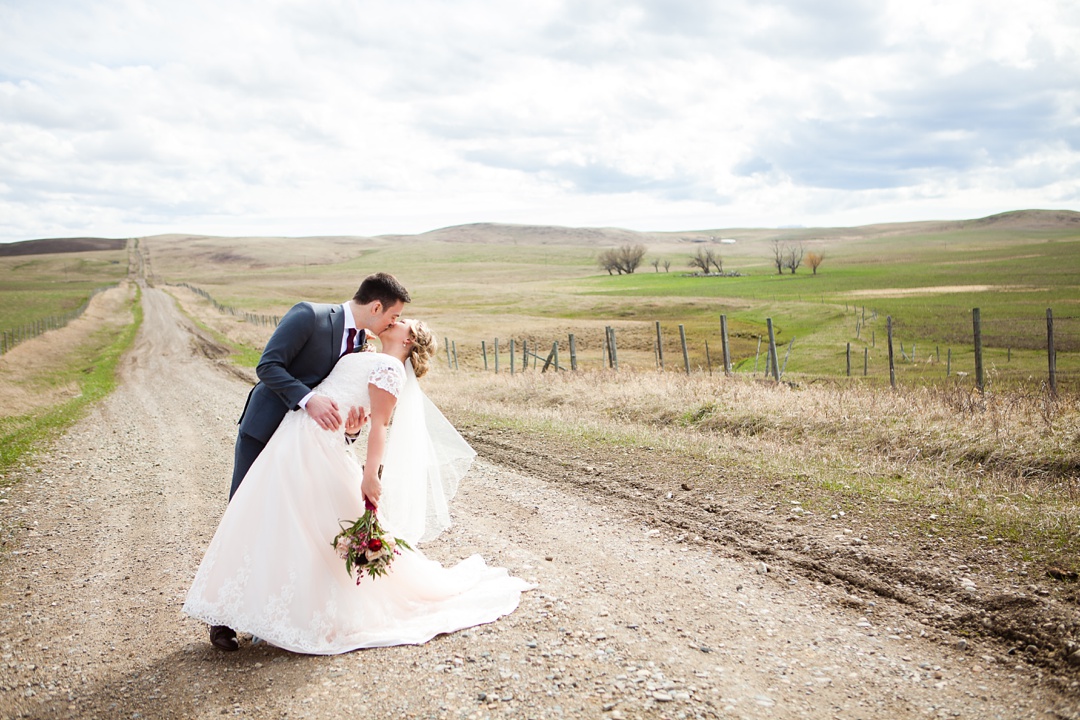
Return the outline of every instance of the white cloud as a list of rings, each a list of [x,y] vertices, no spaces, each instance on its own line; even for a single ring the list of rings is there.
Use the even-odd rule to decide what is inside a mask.
[[[541,0],[525,5],[478,0],[389,4],[345,0],[190,2],[0,0],[0,241],[68,234],[122,236],[168,231],[261,234],[416,232],[461,222],[496,221],[670,229],[743,225],[842,224],[936,217],[970,217],[1022,207],[1077,207],[1080,136],[1080,11],[1066,0],[952,0],[854,0],[703,3],[696,0]]]

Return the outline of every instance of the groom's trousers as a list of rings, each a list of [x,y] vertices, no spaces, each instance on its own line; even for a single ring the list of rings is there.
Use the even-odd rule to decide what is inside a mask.
[[[234,455],[234,468],[229,495],[230,501],[240,485],[247,472],[266,444],[257,439],[240,431],[237,437]]]

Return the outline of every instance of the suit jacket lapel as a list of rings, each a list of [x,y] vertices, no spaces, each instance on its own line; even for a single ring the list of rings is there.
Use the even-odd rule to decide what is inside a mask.
[[[341,344],[344,331],[345,319],[340,306],[332,306],[330,311],[332,332],[330,339],[332,356],[335,363],[341,353]]]

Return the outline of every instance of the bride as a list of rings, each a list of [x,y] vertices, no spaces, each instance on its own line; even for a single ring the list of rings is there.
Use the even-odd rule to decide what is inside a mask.
[[[227,507],[190,588],[182,611],[199,620],[247,632],[291,652],[326,655],[364,648],[423,643],[438,635],[493,621],[517,608],[521,592],[534,586],[488,565],[476,554],[447,569],[416,550],[402,550],[385,575],[355,581],[330,543],[341,528],[365,512],[365,500],[378,508],[378,518],[387,534],[414,543],[430,539],[450,525],[448,503],[476,454],[418,387],[417,378],[426,373],[435,351],[435,340],[423,322],[397,321],[379,336],[384,353],[360,352],[344,356],[316,390],[344,407],[370,406],[371,424],[363,466],[339,433],[321,429],[303,410],[289,413],[253,465]]]

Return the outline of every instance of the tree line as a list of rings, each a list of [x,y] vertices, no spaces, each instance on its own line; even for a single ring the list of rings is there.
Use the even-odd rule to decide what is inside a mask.
[[[647,252],[647,248],[641,243],[627,243],[615,248],[611,248],[601,251],[597,259],[599,266],[611,275],[633,274],[640,266]],[[815,274],[824,260],[825,254],[811,251],[807,253],[802,243],[783,243],[779,240],[772,240],[773,263],[780,275],[787,269],[793,275],[804,261]],[[722,254],[716,249],[709,247],[699,247],[694,255],[688,261],[690,269],[699,271],[706,275],[713,274],[724,275]],[[657,273],[662,265],[666,273],[670,270],[671,260],[655,258],[650,262]]]

